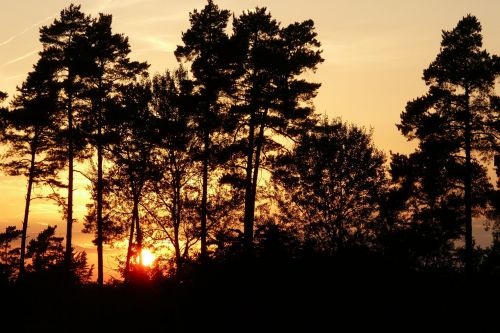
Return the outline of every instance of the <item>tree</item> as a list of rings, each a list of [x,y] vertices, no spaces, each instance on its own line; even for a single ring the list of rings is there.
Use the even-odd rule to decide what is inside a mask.
[[[348,125],[337,120],[330,122],[324,119],[321,123],[302,134],[291,151],[278,157],[275,163],[273,179],[286,194],[278,201],[283,223],[290,222],[300,227],[306,241],[312,243],[318,252],[333,253],[354,246],[365,246],[374,240],[374,234],[378,228],[378,201],[386,186],[384,161],[384,154],[375,148],[371,138],[371,133],[352,125]]]
[[[229,37],[225,31],[230,14],[228,10],[221,10],[212,0],[208,0],[207,5],[199,12],[195,9],[190,15],[190,28],[182,34],[183,45],[177,47],[175,54],[178,59],[188,61],[191,65],[191,69],[194,79],[194,88],[198,96],[198,104],[195,110],[196,116],[196,122],[202,145],[200,160],[202,161],[202,191],[200,209],[200,219],[201,259],[205,259],[207,255],[207,229],[209,172],[215,160],[215,151],[213,139],[213,134],[221,127],[222,99],[232,87],[232,73],[229,58],[232,53],[229,47]]]
[[[156,117],[158,138],[155,148],[153,152],[155,167],[159,172],[159,177],[148,183],[148,193],[144,207],[157,230],[152,236],[157,239],[166,239],[172,244],[175,256],[176,272],[181,270],[183,262],[189,258],[191,248],[199,241],[200,235],[196,226],[197,200],[200,196],[197,184],[200,177],[199,168],[194,156],[198,148],[196,129],[190,110],[195,102],[192,97],[193,93],[193,86],[186,71],[182,67],[173,72],[155,76],[152,83],[152,107]]]
[[[63,238],[55,236],[55,232],[56,226],[49,226],[37,235],[36,239],[33,239],[29,242],[27,256],[33,260],[29,268],[30,271],[37,272],[45,271],[59,264],[64,261],[64,249],[62,244]]]
[[[87,256],[85,252],[81,252],[75,253],[72,249],[71,264],[68,271],[65,261],[65,252],[62,243],[64,237],[55,237],[55,231],[57,226],[49,226],[39,233],[35,239],[30,240],[27,249],[27,257],[32,259],[31,263],[27,268],[30,273],[38,278],[47,277],[47,282],[50,282],[54,278],[69,277],[71,282],[84,283],[89,281],[92,274],[93,267],[89,267],[87,263]]]
[[[127,283],[129,279],[131,257],[137,255],[141,259],[143,233],[141,229],[140,205],[143,200],[149,182],[153,181],[158,178],[158,172],[153,163],[154,150],[159,140],[156,120],[152,113],[151,102],[152,94],[150,80],[134,85],[128,86],[124,95],[124,107],[120,114],[120,118],[116,120],[116,126],[120,139],[119,143],[114,144],[111,150],[113,165],[110,171],[110,188],[111,196],[107,199],[116,207],[123,207],[126,213],[125,222],[129,230],[128,247],[124,270],[124,278]]]
[[[463,170],[461,182],[464,188],[463,194],[465,234],[465,265],[467,273],[472,273],[472,258],[473,244],[472,231],[473,201],[474,165],[477,163],[474,154],[486,157],[499,150],[499,109],[495,107],[498,102],[498,97],[494,95],[495,79],[500,71],[498,59],[482,49],[481,25],[475,16],[467,15],[459,21],[456,27],[449,31],[443,31],[440,53],[424,72],[423,78],[429,87],[427,94],[408,103],[406,109],[401,115],[401,123],[397,126],[408,139],[417,139],[421,142],[432,140],[436,137],[441,137],[455,149],[448,151],[448,158],[463,160]]]
[[[54,83],[54,73],[49,63],[41,58],[22,86],[18,88],[18,94],[12,102],[12,110],[3,109],[0,113],[3,124],[1,136],[1,141],[8,146],[7,159],[0,166],[5,172],[11,175],[23,175],[27,177],[27,189],[21,239],[21,247],[19,267],[19,277],[21,278],[24,272],[26,244],[30,205],[32,198],[33,187],[44,183],[59,184],[55,179],[56,172],[61,166],[48,158],[47,153],[54,145],[53,138],[55,129],[53,124],[56,123],[57,95],[57,89]]]
[[[12,248],[12,243],[16,241],[22,234],[22,230],[17,230],[15,226],[6,227],[5,232],[0,233],[0,282],[6,282],[11,280],[14,278],[16,270],[19,266],[20,248]]]
[[[85,77],[84,81],[91,107],[85,119],[90,143],[96,149],[97,161],[96,202],[96,240],[98,256],[98,284],[103,285],[103,176],[104,149],[112,143],[113,133],[115,129],[110,126],[114,123],[110,120],[116,116],[116,112],[120,112],[121,94],[125,93],[125,87],[135,82],[138,76],[146,76],[148,65],[144,63],[129,61],[130,47],[127,38],[120,34],[113,34],[111,26],[112,22],[112,15],[99,14],[98,18],[93,19],[86,32],[88,49]]]
[[[236,139],[234,146],[236,160],[244,161],[240,168],[245,170],[243,175],[235,169],[233,177],[239,184],[243,184],[245,193],[244,234],[245,247],[249,250],[252,246],[253,240],[256,194],[259,172],[266,161],[264,157],[279,149],[284,141],[295,138],[309,121],[313,111],[311,101],[321,84],[308,82],[301,75],[309,70],[314,71],[318,64],[322,62],[320,47],[312,20],[291,24],[283,28],[272,18],[265,8],[256,8],[255,10],[246,12],[233,20],[233,42],[236,50],[238,63],[235,98],[237,102],[232,111]]]
[[[53,151],[53,160],[67,161],[68,170],[67,201],[64,210],[67,222],[66,239],[66,253],[65,258],[68,269],[71,265],[72,251],[73,202],[73,191],[74,161],[76,157],[80,156],[85,145],[83,141],[79,140],[80,132],[79,112],[83,107],[81,98],[82,88],[81,79],[82,69],[82,46],[91,19],[80,11],[80,6],[71,5],[62,10],[59,17],[50,25],[40,28],[40,41],[43,47],[40,55],[50,66],[55,73],[56,81],[60,90],[59,97],[61,101],[59,105],[59,131],[57,140],[62,144],[59,150]]]
[[[465,165],[463,159],[450,158],[455,149],[453,143],[443,140],[441,136],[420,143],[417,151],[407,156],[398,154],[392,156],[390,172],[393,184],[391,191],[391,202],[387,201],[384,205],[384,216],[393,215],[392,221],[386,219],[389,229],[384,240],[386,253],[404,260],[413,268],[449,268],[455,265],[453,254],[457,241],[463,234],[464,227],[463,176]],[[474,215],[484,214],[487,203],[487,195],[491,189],[485,168],[474,162],[473,167],[473,182],[472,187],[474,194],[472,205],[474,210]]]

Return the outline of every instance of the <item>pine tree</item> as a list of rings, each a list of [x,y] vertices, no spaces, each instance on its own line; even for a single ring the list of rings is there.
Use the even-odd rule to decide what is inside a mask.
[[[17,241],[22,234],[22,230],[17,230],[15,226],[9,226],[5,228],[5,232],[0,233],[0,283],[8,282],[14,279],[17,270],[19,266],[20,248],[16,247],[12,248],[13,246],[13,242]]]
[[[121,94],[125,93],[126,86],[132,84],[140,76],[147,76],[147,64],[129,60],[130,48],[127,37],[112,32],[112,15],[99,14],[99,17],[92,20],[86,31],[86,38],[88,52],[85,67],[85,77],[84,81],[91,107],[84,120],[88,131],[90,144],[95,147],[97,158],[96,203],[96,240],[98,256],[98,285],[103,284],[103,173],[104,149],[113,142],[113,130],[111,120],[116,112],[120,112]]]
[[[424,72],[423,78],[429,87],[427,94],[408,103],[406,109],[401,115],[401,124],[397,126],[408,139],[417,139],[423,143],[434,140],[439,137],[454,149],[448,151],[448,159],[464,159],[462,176],[465,232],[465,266],[467,274],[472,272],[472,253],[473,249],[472,226],[474,196],[480,193],[474,193],[474,165],[478,163],[474,154],[486,157],[499,149],[499,130],[498,126],[499,112],[498,108],[493,107],[498,99],[494,92],[495,80],[500,72],[498,59],[482,49],[481,25],[475,16],[467,15],[459,21],[456,27],[449,31],[443,31],[440,53]]]
[[[34,186],[50,183],[59,184],[55,179],[56,171],[62,167],[48,158],[47,154],[54,146],[54,137],[58,103],[57,96],[58,90],[54,80],[54,73],[49,63],[41,59],[36,65],[34,70],[29,74],[27,79],[18,89],[18,93],[12,103],[12,110],[2,110],[0,116],[4,125],[1,137],[1,141],[8,146],[7,157],[1,165],[2,170],[11,175],[23,175],[27,177],[27,189],[21,238],[21,245],[19,269],[19,277],[23,277],[26,243],[30,206]]]
[[[202,182],[202,191],[200,207],[200,217],[201,259],[205,259],[207,255],[207,227],[209,174],[216,160],[215,152],[218,148],[214,146],[214,134],[221,129],[221,119],[223,104],[222,99],[232,88],[232,71],[229,59],[232,52],[229,46],[229,37],[225,31],[230,14],[228,10],[221,10],[212,0],[208,0],[207,4],[202,11],[194,10],[190,15],[190,28],[182,34],[183,45],[177,47],[175,54],[178,60],[184,60],[190,63],[191,71],[194,78],[194,88],[198,96],[198,104],[195,109],[197,128],[201,140]]]
[[[81,97],[83,87],[81,83],[82,70],[84,57],[82,57],[85,36],[91,19],[80,11],[80,6],[71,5],[62,10],[59,18],[55,19],[53,23],[40,29],[40,41],[44,47],[39,56],[45,60],[54,71],[60,91],[58,107],[60,115],[59,120],[59,135],[57,139],[61,144],[60,150],[52,152],[53,160],[67,161],[68,173],[67,191],[68,189],[67,202],[64,209],[67,222],[66,235],[66,247],[65,258],[68,269],[71,265],[72,251],[72,231],[73,221],[74,161],[83,151],[85,144],[80,135],[80,123],[79,114],[84,106]]]
[[[124,274],[125,282],[129,280],[131,257],[136,254],[141,259],[142,242],[143,234],[141,225],[140,206],[146,191],[148,183],[157,177],[157,171],[153,164],[154,148],[158,141],[155,119],[151,111],[151,82],[147,81],[127,87],[123,101],[124,107],[120,114],[120,118],[115,118],[117,133],[120,138],[119,142],[113,145],[111,151],[111,158],[114,163],[109,173],[114,176],[110,180],[110,193],[115,206],[123,207],[127,214],[125,230],[129,229],[127,254],[125,263]]]
[[[191,111],[196,102],[193,98],[193,84],[188,78],[188,73],[181,67],[172,73],[168,72],[164,75],[158,75],[154,77],[152,87],[152,106],[156,117],[159,140],[154,152],[155,158],[155,166],[160,173],[158,178],[149,184],[151,194],[148,198],[148,213],[153,219],[153,223],[162,229],[163,233],[173,246],[177,274],[181,271],[183,262],[189,257],[191,248],[202,236],[197,232],[196,217],[197,206],[196,201],[199,196],[199,190],[196,184],[200,178],[198,163],[194,157],[198,149],[196,130]]]
[[[320,47],[312,20],[291,24],[282,28],[265,8],[258,8],[253,11],[246,12],[234,19],[233,26],[234,33],[232,38],[236,51],[238,65],[235,98],[237,102],[232,111],[236,129],[242,129],[236,134],[235,151],[240,150],[235,156],[243,157],[245,172],[242,181],[245,193],[244,234],[245,247],[249,250],[252,246],[253,239],[257,185],[260,171],[266,162],[264,156],[282,147],[278,137],[288,139],[296,137],[305,125],[310,122],[313,111],[311,101],[321,84],[308,82],[300,76],[308,70],[314,71],[322,61]]]

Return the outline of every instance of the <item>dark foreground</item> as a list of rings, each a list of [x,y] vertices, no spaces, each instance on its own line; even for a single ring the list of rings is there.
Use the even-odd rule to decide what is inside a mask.
[[[179,283],[171,280],[131,286],[116,285],[99,288],[95,286],[65,286],[55,281],[2,287],[1,300],[2,307],[0,332],[188,332],[192,331],[265,332],[301,331],[306,332],[339,332],[384,330],[411,331],[416,329],[426,331],[437,329],[447,331],[469,327],[475,332],[482,331],[483,326],[498,329],[500,291],[498,278],[494,276],[477,275],[468,281],[457,273],[430,272],[420,273],[384,268],[340,264],[319,263],[270,265],[262,264],[243,267],[236,265],[207,267]]]

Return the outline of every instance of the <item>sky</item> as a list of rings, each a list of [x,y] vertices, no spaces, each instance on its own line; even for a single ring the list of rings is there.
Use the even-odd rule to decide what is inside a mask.
[[[409,153],[416,146],[406,141],[395,126],[407,102],[425,93],[427,89],[421,78],[423,69],[427,67],[439,52],[442,30],[451,30],[462,17],[470,13],[476,16],[482,24],[484,47],[491,53],[500,54],[500,0],[439,0],[402,1],[398,0],[307,0],[216,0],[217,5],[238,15],[244,10],[258,7],[267,7],[274,17],[284,25],[313,18],[323,51],[324,63],[320,65],[316,73],[308,73],[307,78],[322,84],[315,102],[316,112],[373,129],[375,144],[386,153],[392,152]],[[131,59],[150,62],[151,73],[162,72],[177,66],[173,52],[181,40],[181,33],[189,27],[189,12],[196,8],[202,9],[206,0],[86,0],[74,3],[81,4],[83,12],[93,15],[101,12],[113,15],[113,30],[129,37],[132,51]],[[0,0],[0,90],[13,95],[17,85],[21,84],[37,59],[41,46],[38,40],[38,31],[41,26],[50,24],[71,1],[57,0]],[[0,228],[10,225],[21,225],[26,184],[24,178],[0,176],[0,212]],[[58,224],[59,234],[64,235],[65,226],[56,207],[50,203],[40,200],[33,203],[29,236],[33,236],[48,224]],[[93,259],[95,252],[90,236],[81,234],[81,218],[85,214],[86,182],[80,178],[77,183],[75,212],[80,221],[74,228],[77,248],[86,250]],[[490,239],[480,223],[476,223],[474,229],[476,240],[480,245],[487,246]],[[110,256],[105,265],[109,275],[118,275],[112,271],[112,260]]]

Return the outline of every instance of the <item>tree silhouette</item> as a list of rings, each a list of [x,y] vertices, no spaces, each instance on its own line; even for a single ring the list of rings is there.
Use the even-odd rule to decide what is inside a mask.
[[[437,137],[420,143],[418,150],[408,156],[397,154],[393,155],[390,170],[393,182],[397,186],[393,189],[394,199],[402,203],[398,208],[393,207],[393,211],[397,216],[390,225],[389,235],[390,239],[386,250],[394,256],[402,257],[406,256],[409,264],[416,268],[429,268],[450,267],[454,264],[452,255],[457,241],[463,234],[464,225],[463,174],[465,167],[463,159],[450,158],[454,152],[454,145],[441,137]],[[474,162],[472,171],[474,180],[472,187],[474,195],[472,203],[474,215],[484,214],[487,203],[487,195],[491,190],[485,168]]]
[[[232,53],[229,47],[229,38],[225,30],[227,26],[230,13],[226,10],[221,10],[212,0],[208,0],[206,6],[199,12],[195,9],[190,15],[190,28],[182,34],[183,45],[177,47],[175,54],[179,60],[184,60],[190,63],[198,103],[197,107],[193,110],[196,114],[196,121],[202,145],[200,160],[202,161],[202,190],[200,210],[200,219],[201,259],[205,258],[207,254],[207,216],[209,176],[210,168],[214,163],[215,157],[213,143],[213,133],[221,128],[222,99],[232,87],[232,72],[229,59]]]
[[[6,227],[5,232],[0,233],[0,281],[1,283],[9,281],[13,279],[17,270],[19,266],[20,248],[12,248],[12,243],[16,241],[22,234],[22,230],[17,230],[15,226]]]
[[[302,226],[305,239],[314,245],[316,251],[331,254],[350,247],[367,245],[374,240],[373,234],[378,228],[378,198],[383,194],[386,182],[384,165],[385,159],[383,153],[376,149],[371,139],[371,134],[360,128],[337,121],[328,122],[326,119],[300,136],[292,151],[277,157],[273,178],[282,188],[283,198],[278,200],[283,223],[290,221]]]
[[[133,255],[140,255],[142,247],[142,235],[140,219],[140,206],[146,191],[147,183],[158,177],[158,173],[153,163],[154,147],[158,142],[155,118],[151,110],[151,82],[148,81],[128,86],[124,95],[124,107],[115,119],[117,132],[120,139],[118,143],[113,144],[111,150],[113,165],[109,172],[112,176],[110,180],[110,190],[111,198],[107,199],[112,202],[114,196],[114,206],[124,207],[126,211],[126,223],[129,231],[128,247],[124,271],[124,279],[128,282],[130,262]],[[136,245],[134,246],[134,235]]]
[[[82,91],[81,76],[83,68],[82,46],[91,19],[80,11],[80,6],[71,5],[60,12],[60,17],[51,24],[40,29],[40,41],[43,47],[40,55],[50,66],[55,73],[56,81],[60,91],[60,98],[62,102],[58,104],[60,115],[59,123],[60,127],[58,140],[61,144],[59,151],[53,153],[53,160],[66,160],[68,168],[68,187],[67,203],[64,208],[67,221],[66,240],[66,266],[71,267],[72,247],[73,201],[73,194],[74,158],[80,156],[84,146],[79,133],[80,122],[79,113],[83,106],[81,96]]]
[[[116,112],[120,112],[120,102],[124,99],[120,95],[125,93],[125,87],[135,81],[139,75],[145,76],[148,65],[144,63],[134,62],[129,60],[130,47],[127,38],[120,34],[112,34],[112,16],[100,14],[98,18],[93,18],[86,32],[86,42],[88,43],[84,81],[86,90],[91,106],[84,122],[86,123],[91,145],[95,147],[97,158],[96,203],[96,240],[98,255],[98,284],[103,285],[103,170],[104,150],[107,145],[112,144],[112,134],[115,129],[111,128],[113,121],[109,118],[116,117]]]
[[[300,76],[308,70],[314,71],[318,64],[322,62],[320,47],[312,20],[291,24],[283,28],[274,20],[265,8],[257,8],[253,11],[244,12],[233,21],[233,42],[237,53],[238,75],[235,96],[237,102],[232,111],[234,119],[237,140],[234,145],[236,159],[244,161],[244,176],[237,168],[234,172],[233,180],[239,178],[238,183],[243,184],[245,193],[244,232],[245,246],[249,251],[253,242],[255,207],[257,184],[261,167],[266,162],[264,157],[282,146],[277,137],[288,139],[296,137],[305,123],[309,122],[313,111],[311,101],[320,85],[306,81]]]
[[[26,242],[30,205],[32,198],[33,186],[50,183],[55,185],[59,183],[55,179],[57,169],[61,168],[60,163],[55,163],[46,155],[55,145],[53,140],[56,120],[57,96],[57,88],[54,84],[54,73],[49,63],[41,59],[36,65],[34,71],[29,74],[27,79],[18,89],[18,93],[12,102],[13,110],[3,109],[0,114],[3,124],[1,136],[1,141],[8,146],[6,161],[0,165],[3,171],[11,175],[23,175],[27,177],[27,191],[25,199],[25,207],[22,227],[20,261],[19,266],[19,277],[23,277],[24,269]]]
[[[499,63],[496,56],[492,56],[482,49],[481,25],[475,16],[467,15],[459,21],[456,27],[449,31],[443,31],[440,53],[424,72],[423,78],[429,87],[427,94],[408,103],[406,109],[401,115],[401,123],[397,126],[408,139],[417,139],[424,143],[438,137],[454,148],[447,151],[451,159],[464,159],[462,176],[465,228],[465,266],[468,273],[472,272],[472,261],[473,241],[472,237],[473,191],[475,161],[473,153],[488,156],[499,148],[498,108],[495,108],[498,98],[494,93],[495,78],[499,75]]]
[[[190,257],[190,249],[201,239],[196,224],[197,206],[196,202],[199,197],[199,189],[197,185],[200,175],[197,164],[193,156],[198,148],[196,130],[191,111],[192,106],[196,103],[192,98],[193,94],[193,86],[184,69],[180,68],[173,72],[155,76],[152,83],[152,107],[156,116],[159,138],[154,153],[154,160],[155,166],[160,173],[160,177],[149,183],[147,201],[144,206],[157,231],[153,233],[153,239],[166,239],[172,244],[177,272],[181,271],[183,262]]]
[[[39,233],[35,239],[30,240],[27,249],[27,257],[32,259],[31,263],[27,268],[31,275],[41,279],[45,278],[50,279],[68,276],[69,272],[70,281],[80,283],[89,282],[92,272],[93,267],[89,267],[87,263],[87,256],[85,252],[74,253],[72,249],[71,264],[68,271],[65,261],[65,251],[62,243],[64,237],[55,237],[55,231],[57,226],[49,226]]]
[[[43,271],[59,264],[64,261],[64,249],[62,244],[63,238],[54,236],[55,232],[56,226],[49,226],[39,234],[36,239],[32,239],[29,243],[27,253],[28,257],[32,259],[32,263],[30,266],[30,270],[37,272]]]

